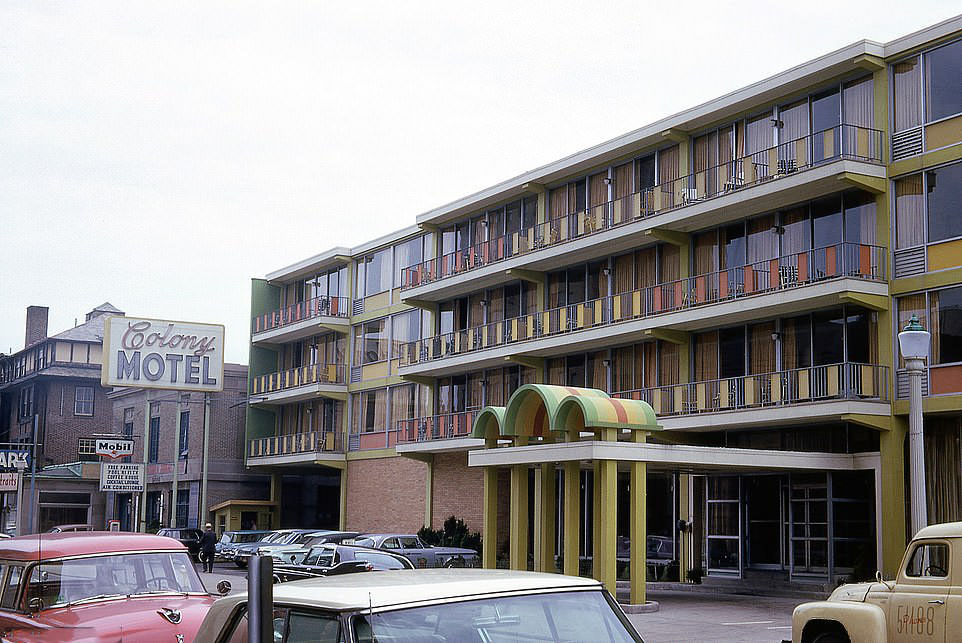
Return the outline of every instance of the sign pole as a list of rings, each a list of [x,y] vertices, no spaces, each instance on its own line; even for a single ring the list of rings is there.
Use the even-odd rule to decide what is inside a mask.
[[[199,520],[198,527],[203,529],[203,525],[208,521],[207,496],[208,476],[208,460],[209,438],[210,412],[210,394],[205,392],[204,399],[203,443],[202,452],[202,471],[201,490],[199,508]]]
[[[17,496],[17,513],[16,534],[19,536],[24,535],[23,526],[24,522],[23,517],[25,512],[23,510],[23,473],[26,467],[24,462],[18,459],[15,463],[18,473]]]
[[[173,528],[177,528],[177,515],[179,471],[180,433],[180,416],[178,413],[174,434],[174,446],[172,470],[172,498],[170,506],[169,527]]]
[[[33,530],[34,516],[34,506],[36,499],[35,491],[36,481],[36,449],[39,415],[35,413],[33,417],[31,453],[31,461],[30,465],[31,471],[30,500],[29,499],[30,513],[29,528]]]
[[[145,390],[145,417],[144,428],[143,461],[146,473],[148,460],[150,439],[150,414],[151,410],[150,399],[150,390]],[[147,487],[145,478],[144,490],[140,493],[139,508],[139,525],[136,531],[146,533],[147,529],[146,515],[147,511]]]

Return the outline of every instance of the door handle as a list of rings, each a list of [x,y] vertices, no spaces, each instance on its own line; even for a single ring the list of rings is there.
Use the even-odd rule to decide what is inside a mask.
[[[931,604],[944,605],[944,601],[939,599],[935,599],[937,600],[932,600],[928,601],[928,604]]]

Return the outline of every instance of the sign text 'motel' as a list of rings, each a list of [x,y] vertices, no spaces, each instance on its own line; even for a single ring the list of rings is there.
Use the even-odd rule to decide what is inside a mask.
[[[101,377],[103,386],[131,386],[141,388],[157,388],[190,391],[223,391],[224,327],[219,325],[111,316],[106,319],[104,339],[105,351]]]

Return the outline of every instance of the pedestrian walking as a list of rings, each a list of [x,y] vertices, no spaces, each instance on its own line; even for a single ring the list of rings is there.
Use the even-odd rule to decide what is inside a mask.
[[[200,539],[200,549],[201,559],[203,563],[205,572],[209,573],[213,573],[213,565],[215,554],[216,537],[211,523],[205,524],[205,530]]]

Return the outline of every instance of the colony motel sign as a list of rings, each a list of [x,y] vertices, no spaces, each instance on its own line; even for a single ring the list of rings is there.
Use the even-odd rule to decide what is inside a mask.
[[[106,318],[103,343],[105,347],[101,380],[104,387],[130,387],[202,392],[223,391],[224,325],[113,316]]]

